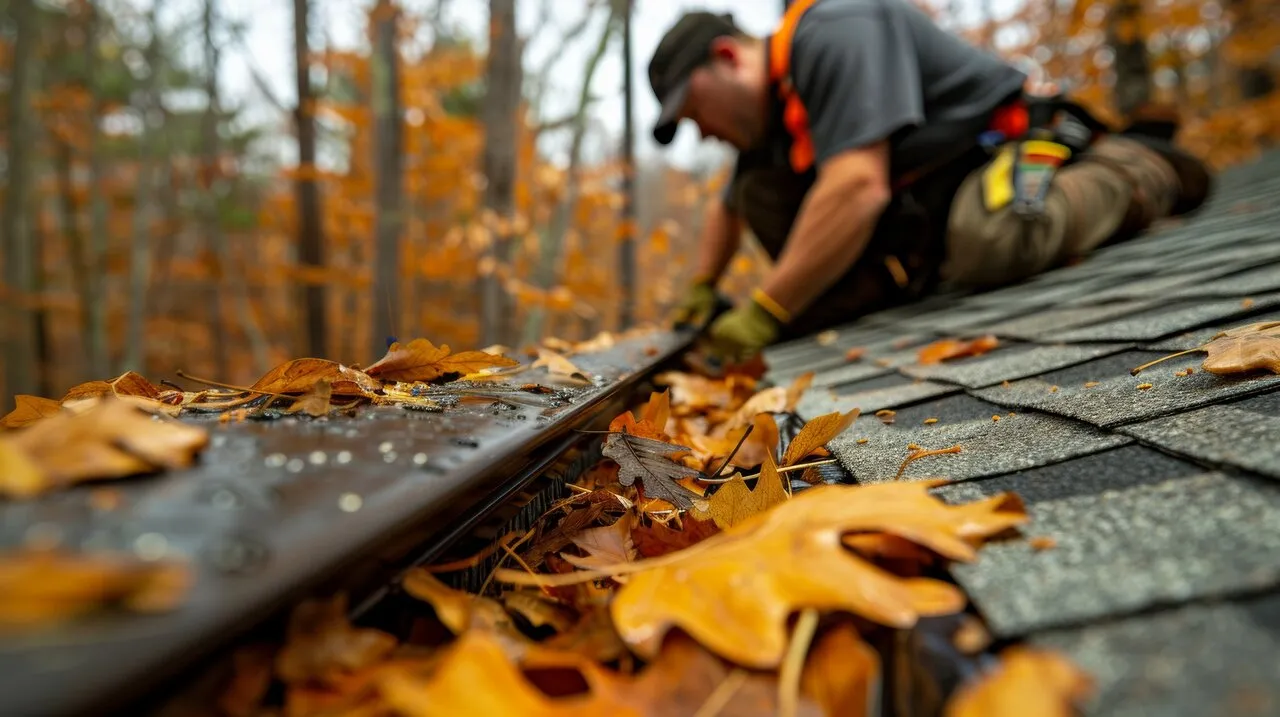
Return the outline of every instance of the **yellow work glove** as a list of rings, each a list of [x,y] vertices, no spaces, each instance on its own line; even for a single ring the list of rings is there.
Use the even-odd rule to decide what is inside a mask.
[[[724,314],[711,324],[706,341],[707,352],[715,359],[724,362],[741,362],[751,358],[777,339],[783,324],[791,318],[784,309],[760,290],[755,291],[751,300]]]
[[[713,281],[704,279],[695,282],[687,289],[681,302],[673,312],[671,318],[676,329],[681,329],[701,326],[715,309],[718,297]]]

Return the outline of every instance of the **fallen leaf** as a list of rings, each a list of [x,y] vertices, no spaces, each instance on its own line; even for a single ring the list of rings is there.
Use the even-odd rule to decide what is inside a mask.
[[[49,480],[38,464],[21,449],[8,440],[0,439],[0,492],[12,497],[28,497],[37,495],[52,487]]]
[[[650,398],[642,415],[641,420],[649,423],[664,433],[671,416],[670,391],[652,392]]]
[[[723,485],[709,500],[708,511],[717,526],[726,530],[787,501],[788,496],[772,457],[767,457],[761,468],[754,490],[748,487],[741,476],[737,476]]]
[[[798,376],[786,390],[786,399],[783,410],[784,412],[793,413],[795,412],[801,399],[812,383],[817,373],[811,371]]]
[[[98,405],[77,415],[64,414],[41,421],[1,441],[24,453],[29,463],[36,465],[44,481],[33,483],[29,472],[24,470],[14,475],[5,475],[0,483],[0,491],[19,498],[82,481],[116,478],[165,468],[174,469],[192,465],[196,455],[209,441],[205,429],[171,421],[156,421],[119,398],[106,398]],[[6,451],[6,461],[14,461],[12,451]]]
[[[679,530],[657,523],[647,526],[636,526],[631,532],[638,554],[646,558],[658,557],[686,548],[720,532],[714,521],[702,521],[685,517]]]
[[[856,531],[885,531],[915,541],[952,560],[971,560],[975,556],[974,541],[1026,522],[1025,510],[1015,510],[1003,496],[966,506],[948,506],[928,493],[929,484],[885,484],[856,486],[821,485],[798,493],[791,499],[687,550],[664,558],[651,568],[642,562],[632,564],[630,580],[621,587],[612,605],[613,618],[623,639],[644,658],[656,655],[662,638],[671,627],[680,627],[710,650],[750,669],[777,667],[787,646],[787,617],[804,608],[848,611],[889,627],[910,628],[920,616],[948,614],[963,608],[965,596],[953,585],[926,578],[899,578],[876,567],[842,547],[839,536]],[[499,579],[513,578],[512,571],[503,571]],[[718,606],[711,615],[705,608],[709,605]]]
[[[611,525],[584,530],[571,537],[572,543],[585,552],[586,556],[562,554],[563,558],[575,566],[584,569],[593,569],[598,567],[632,561],[636,556],[636,549],[631,535],[632,521],[630,514],[625,514]]]
[[[218,707],[226,717],[253,717],[257,714],[273,678],[272,669],[275,653],[275,646],[268,644],[254,644],[236,649],[232,655],[232,678],[227,686],[218,697]]]
[[[815,341],[821,346],[829,346],[835,343],[838,339],[839,335],[837,331],[833,330],[829,330],[818,333],[815,337]]]
[[[1036,536],[1029,539],[1028,543],[1031,548],[1038,552],[1051,549],[1057,546],[1057,540],[1050,536]]]
[[[505,591],[502,596],[503,605],[511,612],[521,615],[535,628],[550,627],[558,633],[564,633],[573,628],[577,617],[572,610],[550,599],[545,595],[539,592],[519,590]]]
[[[285,413],[292,414],[302,413],[317,418],[327,416],[331,409],[330,402],[332,394],[332,383],[327,379],[318,379],[312,387],[305,393],[298,397]]]
[[[16,395],[15,400],[16,408],[0,420],[0,427],[11,429],[22,428],[42,419],[58,415],[62,410],[60,402],[41,397],[29,395]]]
[[[579,655],[598,663],[609,663],[629,654],[627,647],[618,635],[607,607],[607,600],[596,602],[582,602],[590,606],[576,623],[560,633],[542,641],[539,645],[549,650],[569,652]]]
[[[788,389],[784,387],[773,387],[759,392],[744,403],[725,424],[725,428],[730,430],[748,425],[758,415],[764,413],[778,413],[786,411],[789,403],[789,396]]]
[[[546,555],[556,553],[571,543],[574,536],[591,526],[604,514],[607,504],[603,503],[591,503],[588,507],[570,512],[551,530],[536,540],[525,552],[523,556],[527,563],[534,567],[541,565]]]
[[[676,445],[648,438],[621,433],[611,433],[605,441],[602,452],[605,457],[612,459],[619,464],[619,480],[624,486],[632,485],[637,479],[641,481],[646,495],[666,500],[679,508],[689,508],[692,504],[693,493],[678,483],[682,479],[691,478],[700,475],[697,471],[676,462],[676,457],[689,451],[688,447]]]
[[[109,381],[94,381],[81,384],[70,389],[61,401],[65,402],[72,400],[112,395],[119,396],[137,396],[156,400],[160,394],[160,390],[140,374],[130,371]]]
[[[1022,647],[1012,647],[1002,652],[995,668],[980,677],[977,681],[961,686],[944,707],[944,717],[1023,717],[1030,714],[1039,717],[1073,717],[1093,692],[1092,679],[1064,657],[1051,651]]]
[[[1208,354],[1202,365],[1204,370],[1217,375],[1226,375],[1264,369],[1280,375],[1280,322],[1265,322],[1250,325],[1223,332],[1200,348]]]
[[[507,357],[475,351],[452,354],[447,344],[437,347],[425,338],[420,338],[403,345],[398,342],[393,343],[384,357],[364,370],[367,375],[384,381],[421,382],[433,381],[449,374],[470,374],[486,368],[516,366],[519,362]]]
[[[336,362],[313,358],[302,358],[289,361],[274,368],[250,386],[250,391],[257,392],[289,394],[307,392],[318,380],[325,379],[336,385],[342,382],[342,366]],[[345,383],[355,384],[347,380]]]
[[[797,464],[849,428],[860,415],[860,409],[856,408],[845,414],[836,412],[817,417],[806,423],[789,445],[783,457],[781,465],[785,467]]]
[[[397,643],[396,638],[379,630],[353,627],[346,618],[347,600],[344,594],[328,600],[309,600],[297,606],[290,616],[285,647],[275,656],[276,674],[286,683],[318,682],[323,684],[335,682],[343,675],[377,663],[392,653]]]
[[[532,363],[532,368],[545,367],[551,375],[564,376],[586,381],[588,377],[575,365],[561,354],[539,347],[538,352],[538,358]]]
[[[817,639],[811,649],[802,674],[801,683],[804,694],[818,704],[827,717],[866,717],[879,714],[880,659],[878,653],[862,639],[855,628],[847,620],[838,624]]]
[[[408,570],[401,583],[408,594],[431,605],[441,623],[455,635],[461,635],[471,630],[488,632],[497,638],[512,657],[520,656],[531,642],[516,626],[502,605],[493,599],[450,588],[432,574],[420,568]]]
[[[185,563],[174,561],[145,562],[129,556],[109,554],[72,554],[54,550],[24,550],[0,555],[0,629],[24,629],[67,620],[115,604],[136,612],[164,612],[174,609],[186,598],[193,576]]]
[[[999,347],[999,341],[994,335],[986,335],[969,341],[954,339],[945,339],[926,345],[917,351],[917,360],[919,364],[936,364],[951,359],[981,355]]]
[[[845,361],[852,363],[860,360],[866,355],[866,348],[855,347],[848,350],[845,355]]]

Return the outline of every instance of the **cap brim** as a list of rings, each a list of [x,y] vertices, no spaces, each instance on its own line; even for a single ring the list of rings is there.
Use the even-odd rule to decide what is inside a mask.
[[[653,129],[653,137],[659,144],[666,145],[672,142],[677,131],[681,113],[683,109],[688,92],[688,80],[684,80],[671,90],[663,100],[659,118]]]

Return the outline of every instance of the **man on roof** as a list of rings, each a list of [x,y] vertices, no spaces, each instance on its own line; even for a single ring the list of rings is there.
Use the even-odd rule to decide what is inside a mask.
[[[717,306],[716,284],[738,247],[743,228],[749,228],[775,264],[747,302],[719,315],[707,326],[703,345],[719,360],[743,360],[776,341],[805,335],[926,294],[945,281],[956,286],[986,288],[1012,283],[1138,233],[1157,219],[1192,211],[1206,199],[1212,181],[1204,164],[1172,146],[1173,123],[1142,123],[1115,134],[1064,98],[1028,91],[1027,74],[943,31],[907,0],[794,0],[773,35],[759,39],[740,30],[729,15],[687,12],[661,39],[648,68],[651,85],[663,108],[653,134],[660,144],[670,144],[682,119],[696,124],[703,137],[725,141],[739,151],[733,177],[722,196],[707,208],[697,263],[697,276],[677,312],[677,324],[703,325]]]

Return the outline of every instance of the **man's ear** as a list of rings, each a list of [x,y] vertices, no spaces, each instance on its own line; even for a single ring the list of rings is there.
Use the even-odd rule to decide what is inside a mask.
[[[711,58],[717,60],[722,60],[730,63],[736,65],[740,59],[740,46],[736,39],[728,36],[721,36],[713,40],[711,44]]]

